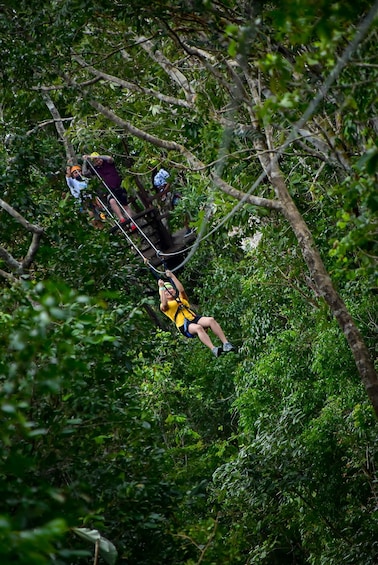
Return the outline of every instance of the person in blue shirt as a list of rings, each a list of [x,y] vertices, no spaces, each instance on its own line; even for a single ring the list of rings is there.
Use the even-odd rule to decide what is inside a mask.
[[[165,169],[161,168],[156,174],[153,178],[153,184],[155,189],[157,193],[158,198],[163,202],[166,200],[167,196],[170,191],[170,183],[168,182],[169,174]]]
[[[72,166],[67,166],[66,171],[66,182],[71,194],[78,202],[80,211],[85,211],[87,212],[95,227],[102,227],[96,219],[96,209],[102,210],[102,205],[100,201],[87,192],[89,180],[82,175],[82,170],[80,165],[74,165]]]
[[[156,167],[152,173],[152,180],[156,195],[155,197],[162,203],[161,206],[163,212],[168,212],[174,208],[182,196],[178,193],[171,193],[171,185],[168,181],[170,174],[164,168],[160,168],[156,173]],[[189,215],[185,213],[184,218],[184,223],[186,230],[185,237],[190,236],[193,232],[189,225]],[[165,220],[167,226],[167,221]]]
[[[75,198],[81,201],[88,196],[81,192],[86,190],[88,186],[88,179],[82,176],[81,166],[77,165],[72,166],[67,166],[66,171],[66,181],[68,186],[70,190],[71,195]]]

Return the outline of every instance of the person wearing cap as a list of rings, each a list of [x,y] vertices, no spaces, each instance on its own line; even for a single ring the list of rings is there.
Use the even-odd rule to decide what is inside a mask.
[[[89,155],[83,155],[83,169],[86,175],[91,176],[98,175],[109,192],[107,196],[107,200],[111,209],[117,217],[120,225],[124,225],[130,223],[130,218],[135,214],[128,204],[128,197],[125,189],[121,186],[122,182],[122,178],[111,156],[101,155],[97,152],[93,152]],[[135,225],[131,224],[132,228],[136,229]]]
[[[89,180],[83,176],[81,165],[68,166],[66,168],[66,182],[70,190],[71,195],[80,202],[80,211],[86,210],[92,221],[95,217],[95,208],[102,209],[102,203],[96,198],[94,199],[92,195],[86,192]],[[101,227],[98,222],[94,222],[95,227]]]
[[[80,165],[75,165],[71,166],[66,166],[66,181],[69,188],[72,196],[77,199],[82,200],[84,196],[81,192],[86,190],[88,186],[88,180],[82,176],[82,170]]]
[[[188,297],[182,284],[178,279],[171,271],[167,270],[165,274],[173,282],[174,286],[170,283],[165,282],[162,278],[158,282],[160,301],[160,310],[173,321],[178,329],[185,337],[192,338],[198,336],[201,342],[209,348],[217,358],[223,353],[234,351],[234,347],[227,339],[219,323],[213,317],[197,315],[191,308]],[[215,347],[207,332],[209,329],[222,341],[222,347]],[[174,287],[175,285],[177,293]]]

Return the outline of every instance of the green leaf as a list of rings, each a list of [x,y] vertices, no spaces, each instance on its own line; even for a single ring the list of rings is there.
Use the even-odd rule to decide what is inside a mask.
[[[116,547],[109,540],[102,536],[98,530],[86,528],[73,528],[72,530],[80,537],[94,544],[99,543],[99,550],[101,555],[104,559],[109,565],[114,565],[116,561],[118,554]]]

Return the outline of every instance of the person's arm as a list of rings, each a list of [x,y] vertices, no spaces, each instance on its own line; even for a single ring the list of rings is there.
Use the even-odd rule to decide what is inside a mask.
[[[83,155],[82,157],[83,161],[82,170],[82,175],[86,177],[90,177],[94,174],[91,168],[88,164],[89,159],[90,161],[90,156],[88,155]]]
[[[151,204],[155,199],[157,201],[163,198],[170,190],[170,186],[169,184],[165,184],[164,187],[165,187],[162,191],[158,191],[156,194],[152,195],[150,195],[148,199]],[[160,190],[158,189],[156,188],[156,190]]]
[[[158,284],[159,288],[160,302],[160,307],[161,311],[165,312],[168,308],[168,302],[165,295],[164,290],[164,281],[161,279],[159,279]]]
[[[163,190],[159,191],[159,193],[157,195],[158,198],[161,198],[167,194],[170,190],[170,185],[171,184],[167,183],[166,184],[162,186],[164,186]]]
[[[167,270],[166,271],[166,276],[171,279],[180,295],[180,298],[184,298],[185,300],[190,301],[189,300],[183,285],[182,284],[178,279],[171,271]]]
[[[73,180],[71,174],[71,168],[72,167],[68,166],[66,168],[66,175],[65,177],[67,185],[70,189],[70,191],[73,184]]]

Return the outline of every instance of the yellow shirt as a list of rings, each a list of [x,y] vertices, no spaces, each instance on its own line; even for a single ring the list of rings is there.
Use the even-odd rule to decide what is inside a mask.
[[[167,304],[168,308],[167,310],[162,312],[166,315],[175,323],[178,328],[184,325],[184,319],[186,318],[192,321],[195,317],[195,314],[190,310],[187,309],[191,307],[189,303],[186,299],[180,299],[180,302],[173,300],[169,300]],[[182,304],[187,307],[181,309],[178,313],[175,320],[176,313],[179,308],[180,304]]]

